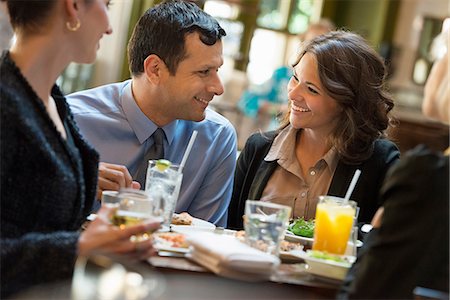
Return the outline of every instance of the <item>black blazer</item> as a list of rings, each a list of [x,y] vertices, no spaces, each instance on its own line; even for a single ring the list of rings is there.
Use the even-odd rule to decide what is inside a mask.
[[[449,293],[449,157],[432,151],[424,146],[419,146],[407,152],[398,164],[389,170],[384,184],[381,189],[380,197],[383,201],[384,211],[382,222],[380,228],[374,229],[368,234],[360,251],[356,262],[349,271],[339,293],[338,299],[413,299],[413,289],[419,286]]]
[[[67,133],[67,140],[63,139],[50,118],[44,105],[10,57],[9,52],[4,52],[0,58],[0,105],[0,122],[2,127],[0,133],[0,190],[1,208],[0,243],[1,265],[0,298],[5,298],[12,294],[26,289],[33,285],[63,280],[72,277],[77,253],[77,243],[81,225],[91,211],[96,194],[98,173],[98,154],[80,135],[64,97],[57,86],[53,87],[51,94],[56,103],[58,111]]]
[[[360,222],[369,223],[380,204],[378,200],[379,191],[387,170],[399,159],[400,153],[396,145],[392,142],[385,139],[380,139],[375,141],[373,154],[368,160],[356,165],[349,165],[339,161],[327,195],[344,197],[356,169],[360,169],[362,172],[351,198],[357,202],[360,209],[358,221]],[[228,211],[228,228],[241,230],[243,227],[242,217],[244,213],[246,199],[259,200],[266,185],[270,177],[278,165],[277,161],[269,162],[264,161],[264,158],[267,154],[278,132],[273,131],[266,133],[256,133],[249,137],[243,150],[238,159],[235,174],[234,184],[232,196]]]

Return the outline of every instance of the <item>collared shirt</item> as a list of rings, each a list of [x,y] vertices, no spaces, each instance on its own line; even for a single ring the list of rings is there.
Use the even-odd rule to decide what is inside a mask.
[[[338,161],[337,154],[333,147],[307,171],[308,178],[303,178],[301,167],[296,157],[295,147],[296,143],[296,138],[298,130],[288,126],[280,132],[274,141],[268,153],[264,159],[266,161],[273,161],[277,160],[278,165],[268,182],[262,194],[261,200],[290,206],[292,209],[292,218],[303,217],[307,219],[314,219],[319,195],[326,195],[332,180]]]
[[[219,226],[226,226],[227,210],[232,193],[233,177],[237,152],[236,133],[234,128],[228,120],[207,107],[206,112],[206,118],[200,122],[181,120],[176,120],[163,127],[166,138],[164,142],[164,157],[176,165],[180,163],[193,131],[197,130],[198,134],[183,171],[183,180],[175,212],[182,212],[186,211],[195,217],[209,221]],[[126,165],[132,175],[136,173],[146,153],[153,143],[151,136],[157,127],[139,108],[132,95],[131,80],[111,84],[69,95],[67,98],[77,123],[85,137],[100,152],[100,161],[105,162]]]

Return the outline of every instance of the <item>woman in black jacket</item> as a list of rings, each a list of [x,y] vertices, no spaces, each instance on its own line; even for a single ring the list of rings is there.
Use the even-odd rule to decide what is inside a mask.
[[[342,31],[337,31],[317,37],[302,45],[297,59],[293,66],[293,75],[288,85],[289,110],[277,132],[257,133],[250,137],[238,160],[232,197],[228,213],[228,228],[239,229],[243,227],[242,217],[246,199],[268,201],[291,206],[293,210],[293,217],[314,218],[318,195],[325,195],[344,196],[356,169],[361,169],[362,174],[351,198],[357,202],[360,209],[359,222],[369,222],[380,204],[377,200],[379,190],[388,169],[399,157],[399,151],[395,144],[387,140],[384,133],[390,123],[389,113],[393,106],[393,100],[384,87],[386,71],[382,58],[359,35]]]
[[[1,299],[36,284],[66,279],[72,275],[75,261],[78,255],[88,256],[94,254],[120,256],[136,259],[148,257],[153,251],[151,240],[135,244],[129,239],[133,235],[158,226],[153,223],[137,225],[122,230],[109,224],[107,220],[108,211],[101,210],[96,220],[90,224],[84,232],[80,233],[80,228],[92,208],[96,193],[98,154],[80,135],[64,97],[55,82],[60,73],[70,62],[89,63],[95,59],[99,41],[102,36],[111,32],[107,11],[108,0],[74,0],[18,1],[7,1],[11,22],[16,35],[16,41],[9,51],[3,52],[0,59],[0,90],[1,106],[0,115],[1,129],[0,136],[1,158],[0,163],[1,195]]]

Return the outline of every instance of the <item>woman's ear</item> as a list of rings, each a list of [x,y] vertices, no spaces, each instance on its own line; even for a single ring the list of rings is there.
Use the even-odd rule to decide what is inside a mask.
[[[68,16],[68,21],[78,20],[78,7],[77,0],[64,0],[66,12]]]
[[[150,54],[144,61],[144,72],[147,79],[151,82],[155,84],[158,84],[164,74],[164,71],[166,68],[165,64],[158,56],[154,54]]]

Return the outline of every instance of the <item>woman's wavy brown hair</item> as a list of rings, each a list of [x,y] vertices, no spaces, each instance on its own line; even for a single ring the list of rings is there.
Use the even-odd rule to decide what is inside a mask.
[[[293,64],[294,68],[306,53],[313,54],[317,61],[319,77],[326,93],[334,99],[342,109],[342,113],[338,118],[336,125],[329,138],[330,144],[335,147],[341,160],[346,163],[356,164],[370,157],[373,151],[374,141],[379,138],[386,137],[385,132],[391,123],[389,113],[394,105],[393,97],[387,92],[385,85],[386,68],[383,60],[379,54],[369,46],[362,37],[354,33],[343,31],[335,31],[317,37],[308,42],[302,43],[297,59]],[[290,109],[281,122],[280,129],[284,128],[289,125]]]

